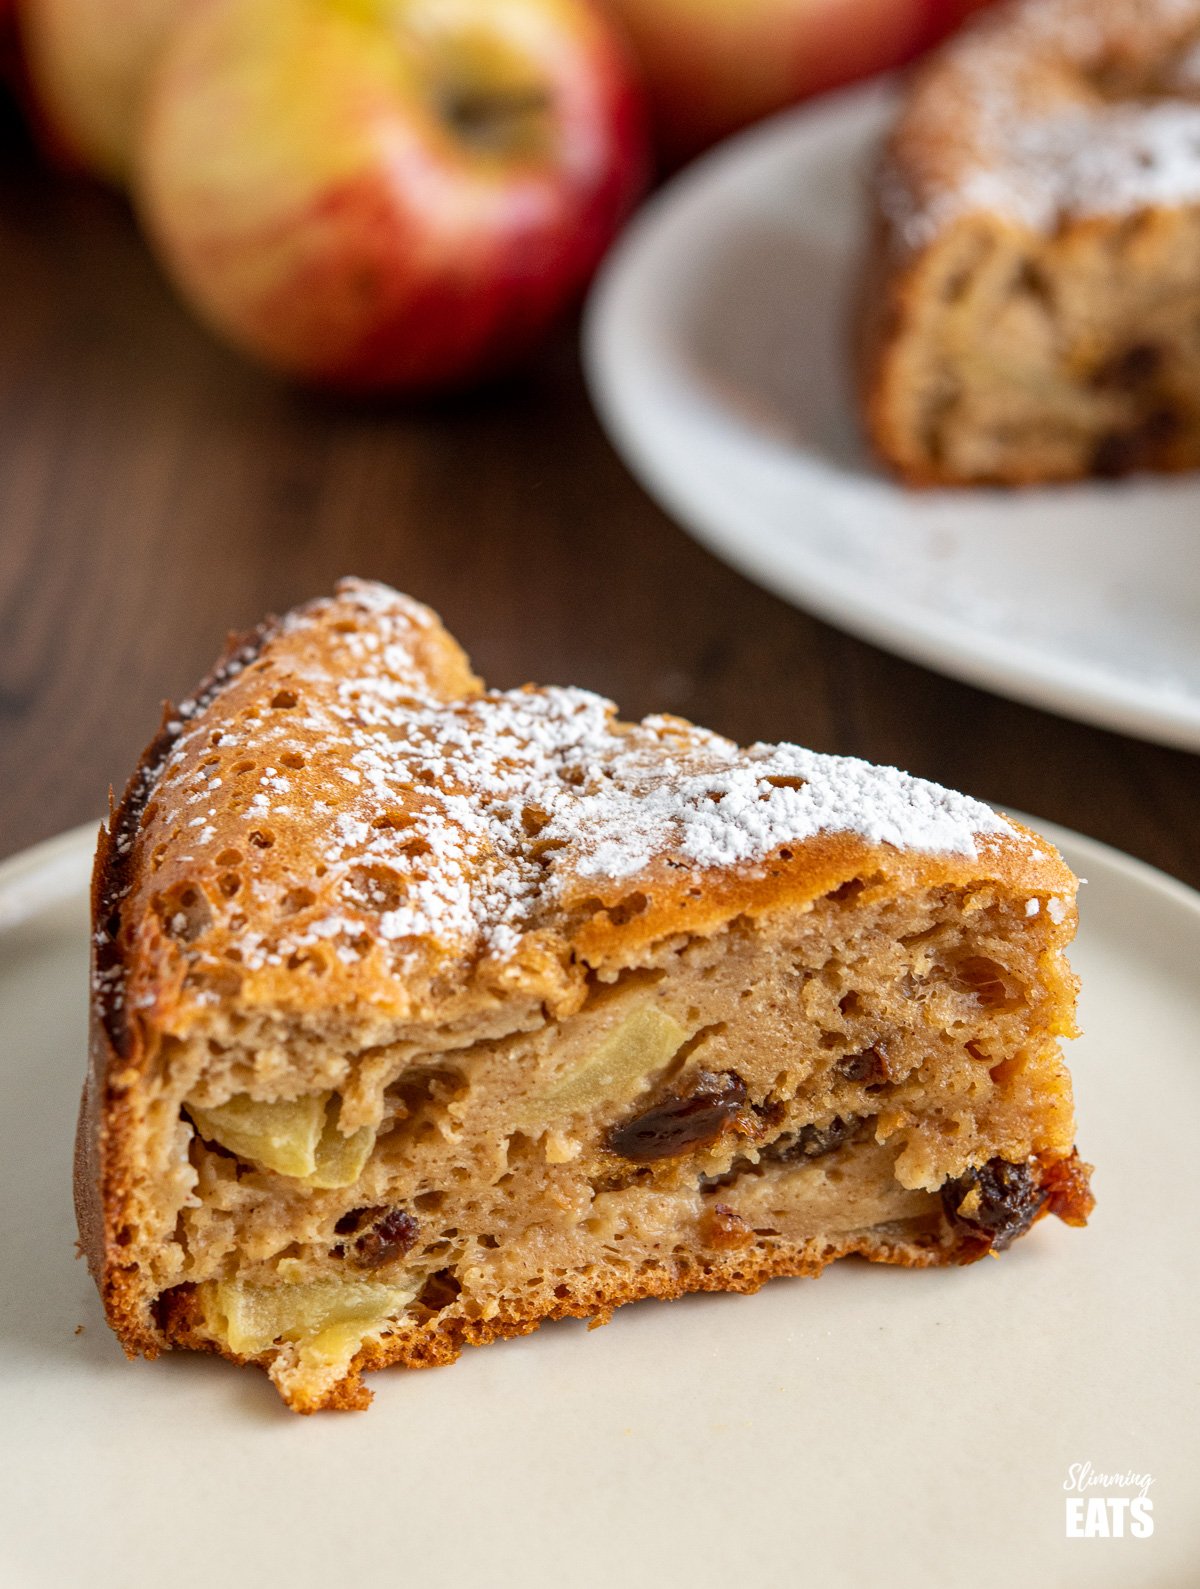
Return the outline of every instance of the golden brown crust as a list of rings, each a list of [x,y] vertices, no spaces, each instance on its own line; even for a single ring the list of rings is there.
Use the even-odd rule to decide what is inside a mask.
[[[914,72],[877,168],[871,238],[857,318],[857,374],[865,430],[878,456],[899,478],[914,486],[978,483],[1024,485],[1146,468],[1172,472],[1200,465],[1200,395],[1183,364],[1126,385],[1110,379],[1111,367],[1132,349],[1135,358],[1170,338],[1162,323],[1131,327],[1088,323],[1120,319],[1096,294],[1095,272],[1116,269],[1131,287],[1145,270],[1151,317],[1165,290],[1180,294],[1182,324],[1191,325],[1185,277],[1200,203],[1200,76],[1193,66],[1200,37],[1200,3],[1175,0],[1021,0],[988,10]],[[960,355],[968,346],[953,294],[991,261],[1011,262],[1017,282],[1032,273],[1038,306],[1054,322],[1059,345],[1053,372],[1034,364],[1030,382],[1060,388],[1058,400],[1045,408],[1044,429],[1077,426],[1086,432],[1079,440],[998,448],[996,459],[975,448],[968,463],[929,444],[922,418],[948,399],[952,376],[931,371],[927,355],[949,304],[959,323],[950,338]],[[1004,392],[1007,415],[996,405],[996,431],[1012,423],[1012,392]],[[1006,348],[1019,359],[1023,336],[1005,331]],[[999,317],[995,298],[981,312],[986,320]]]
[[[118,1048],[129,1009],[145,1024],[172,1030],[203,1017],[211,986],[235,976],[242,1005],[288,1011],[363,1002],[413,1020],[452,1020],[457,1006],[523,991],[541,1003],[572,1005],[587,971],[620,970],[665,934],[712,932],[734,917],[803,904],[856,877],[875,874],[891,887],[957,885],[987,879],[1040,892],[1073,894],[1073,878],[1056,854],[1014,825],[981,832],[969,851],[904,848],[848,830],[822,831],[735,859],[690,855],[664,819],[635,863],[609,873],[595,851],[626,839],[621,821],[683,780],[747,773],[771,783],[772,764],[673,718],[621,724],[607,704],[577,692],[518,692],[485,697],[458,649],[429,613],[375,588],[348,584],[337,598],[299,610],[185,719],[186,734],[163,732],[150,748],[104,842],[101,914],[120,895],[120,921],[98,954],[99,975],[120,968],[122,1005],[103,987],[100,1009]],[[346,656],[340,627],[352,620],[360,641],[380,628],[410,699],[400,695],[384,733],[399,739],[418,718],[431,747],[403,745],[394,766],[378,768],[374,746],[360,738],[361,701],[348,713],[339,700],[348,683],[366,688],[362,657]],[[527,779],[554,781],[568,815],[541,827],[542,813],[512,813],[474,832],[471,822],[493,795],[488,780],[510,776],[523,793],[527,769],[504,765],[516,735],[560,735]],[[386,867],[396,909],[355,898],[336,871],[354,853]],[[320,940],[333,913],[338,931],[370,940],[354,957],[320,953]],[[491,760],[452,762],[446,745],[491,735]],[[295,975],[284,948],[321,961],[321,988]],[[423,869],[405,852],[437,839],[436,860]],[[356,803],[349,840],[330,835],[354,796]],[[471,907],[430,890],[446,878]],[[293,789],[285,756],[308,762]],[[424,792],[425,766],[434,766],[443,787]],[[619,785],[621,799],[600,823],[609,789]],[[574,717],[590,719],[577,744]],[[521,871],[519,892],[501,886]],[[378,781],[364,789],[363,767]],[[274,849],[275,826],[287,840]]]
[[[114,912],[135,886],[139,853],[135,839],[158,772],[183,730],[187,716],[165,705],[159,730],[143,752],[118,804],[110,798],[109,821],[99,829],[91,882],[92,957],[88,1068],[83,1089],[74,1147],[73,1186],[80,1247],[104,1303],[106,1314],[128,1356],[156,1356],[162,1341],[148,1328],[136,1268],[121,1261],[130,1240],[125,1220],[131,1193],[128,1147],[132,1128],[131,1091],[144,1067],[145,1045],[142,1024],[131,1016],[123,992],[123,951],[119,934],[108,930]],[[269,618],[248,635],[229,635],[224,651],[189,703],[196,713],[205,710],[237,669],[254,659],[278,626]]]
[[[751,1245],[723,1255],[717,1250],[703,1256],[678,1255],[669,1266],[623,1283],[573,1278],[552,1302],[534,1309],[513,1304],[491,1320],[454,1319],[446,1326],[435,1317],[423,1325],[365,1345],[356,1356],[345,1378],[318,1401],[288,1400],[292,1410],[304,1413],[332,1410],[363,1410],[373,1398],[361,1375],[391,1366],[415,1369],[453,1364],[464,1348],[529,1334],[548,1321],[582,1317],[604,1325],[618,1307],[642,1300],[673,1300],[690,1293],[721,1292],[752,1294],[773,1278],[814,1278],[837,1259],[855,1254],[869,1261],[910,1268],[970,1264],[989,1254],[991,1243],[961,1232],[953,1241],[899,1235],[893,1239],[870,1233],[830,1241],[795,1244],[771,1252]],[[165,1338],[171,1345],[214,1352],[241,1366],[250,1361],[215,1345],[204,1330],[191,1288],[183,1288],[164,1299],[162,1318]],[[1051,1210],[1047,1204],[1035,1217],[1039,1219]]]
[[[588,1318],[596,1325],[608,1323],[616,1308],[642,1300],[671,1300],[700,1291],[751,1294],[774,1278],[817,1278],[829,1264],[850,1255],[894,1266],[917,1268],[973,1264],[994,1250],[991,1239],[961,1230],[932,1236],[868,1233],[821,1242],[779,1244],[772,1250],[740,1243],[724,1255],[718,1240],[705,1256],[677,1255],[670,1266],[623,1284],[575,1279],[560,1288],[554,1302],[532,1309],[511,1305],[491,1321],[455,1319],[446,1324],[434,1317],[419,1327],[364,1345],[344,1378],[321,1400],[288,1402],[294,1411],[364,1410],[373,1398],[361,1376],[393,1365],[411,1369],[445,1366],[455,1362],[464,1348],[533,1333],[542,1323],[568,1318]],[[1084,1225],[1095,1203],[1089,1185],[1090,1168],[1073,1152],[1068,1159],[1042,1163],[1037,1171],[1046,1196],[1032,1223],[1052,1213],[1069,1224]],[[161,1314],[165,1338],[173,1345],[219,1353],[239,1365],[250,1361],[217,1347],[203,1330],[191,1287],[165,1297]]]
[[[1064,943],[1073,929],[1075,878],[1045,840],[945,792],[853,763],[745,752],[674,719],[624,726],[595,698],[539,692],[487,697],[460,650],[430,612],[382,588],[347,582],[338,593],[234,641],[192,702],[167,715],[99,839],[93,879],[94,971],[89,1065],[76,1148],[76,1200],[82,1244],[112,1325],[127,1351],[152,1356],[166,1344],[194,1344],[183,1292],[155,1311],[138,1263],[137,1176],[132,1145],[142,1125],[143,1085],[165,1041],[203,1028],[209,1010],[230,1000],[301,1023],[314,1012],[447,1024],[510,1001],[553,1016],[578,1008],[595,973],[621,971],[663,938],[712,934],[736,917],[793,908],[854,882],[882,894],[913,887],[999,885],[1057,905]],[[799,1249],[783,1256],[741,1253],[618,1291],[568,1296],[560,1309],[468,1326],[450,1343],[433,1331],[368,1349],[360,1364],[446,1360],[465,1342],[533,1329],[542,1317],[596,1312],[640,1297],[700,1289],[753,1289],[774,1274],[815,1273],[828,1259]],[[917,828],[972,839],[962,850],[909,848],[842,828],[780,843],[773,827],[738,860],[721,859],[720,844],[749,844],[758,808],[716,827],[717,860],[709,860],[706,799],[738,806],[748,779],[767,783],[764,811],[801,809],[773,790],[812,782],[869,828],[877,815],[853,804],[871,794]],[[513,728],[553,746],[537,769],[569,814],[556,829],[550,809],[502,813],[469,853],[454,846],[524,751]],[[629,808],[667,798],[667,814],[631,867],[622,823]],[[430,869],[420,864],[432,843],[458,891],[421,914]],[[381,903],[363,900],[358,872],[389,862],[387,889],[411,889]],[[888,1260],[919,1264],[962,1260],[943,1250],[894,1242]],[[483,739],[499,750],[496,763],[456,762],[447,747]],[[350,814],[346,774],[365,771],[377,778]],[[319,979],[294,974],[339,934],[346,952],[322,957]],[[296,760],[305,767],[303,802],[277,785]],[[361,1405],[365,1393],[353,1375],[327,1405]],[[575,714],[592,723],[581,760],[570,737]],[[381,742],[397,743],[396,778],[374,760]],[[612,790],[624,780],[615,841],[606,826]],[[538,882],[518,893],[495,891],[510,871]],[[404,908],[409,932],[390,937],[388,917]],[[619,852],[611,875],[595,862],[614,842]],[[677,793],[694,776],[703,790],[690,805]],[[250,763],[255,781],[238,789],[241,763]],[[349,823],[350,838],[329,839],[338,822]],[[874,1256],[877,1237],[852,1248]],[[807,778],[772,769],[804,766]]]

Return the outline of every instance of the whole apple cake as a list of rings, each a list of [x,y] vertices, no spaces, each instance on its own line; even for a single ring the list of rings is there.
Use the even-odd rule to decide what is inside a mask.
[[[1090,1209],[1086,1167],[1075,1157],[1071,1086],[1058,1041],[1072,1032],[1075,983],[1063,952],[1074,930],[1076,880],[1048,842],[975,801],[892,770],[783,745],[738,746],[672,716],[621,723],[610,703],[577,689],[485,690],[434,613],[382,586],[352,580],[232,646],[196,695],[168,716],[100,836],[95,871],[91,1062],[79,1127],[76,1186],[81,1237],[111,1323],[130,1355],[191,1346],[262,1366],[295,1410],[366,1405],[363,1369],[448,1363],[464,1345],[529,1331],[547,1317],[604,1316],[623,1302],[699,1290],[753,1291],[771,1276],[812,1275],[844,1253],[912,1267],[964,1263],[1003,1249],[1047,1212],[1081,1225]]]
[[[881,458],[910,483],[1039,482],[1148,469],[1177,470],[1200,465],[1200,0],[1021,0],[984,14],[915,75],[883,157],[876,180],[878,224],[863,312],[863,396],[867,427]]]

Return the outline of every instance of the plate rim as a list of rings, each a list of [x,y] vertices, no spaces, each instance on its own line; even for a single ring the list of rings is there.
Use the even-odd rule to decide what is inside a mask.
[[[1200,701],[1163,692],[1068,658],[1017,646],[934,612],[910,616],[890,614],[821,566],[804,568],[726,526],[723,513],[708,506],[701,491],[690,493],[656,448],[646,445],[638,416],[648,400],[639,377],[630,380],[620,342],[631,339],[627,301],[634,299],[642,261],[701,190],[730,170],[755,163],[762,153],[848,122],[853,127],[881,113],[896,95],[896,78],[887,77],[840,91],[777,114],[722,143],[671,179],[636,215],[602,265],[586,302],[581,335],[583,369],[589,395],[604,431],[633,476],[690,537],[759,586],[859,638],[992,693],[1112,731],[1200,752]],[[695,400],[677,361],[657,361],[653,373],[673,390],[686,389]],[[1139,483],[1168,492],[1181,482],[1149,475]],[[706,397],[703,410],[709,423],[719,423],[723,405]],[[907,490],[882,476],[871,483],[885,494]],[[1096,489],[1094,481],[1044,489],[1065,492]],[[964,493],[942,488],[940,500]]]
[[[19,928],[46,909],[63,902],[87,887],[88,875],[78,876],[75,869],[90,861],[94,853],[103,819],[97,818],[76,825],[35,843],[0,860],[0,937]]]

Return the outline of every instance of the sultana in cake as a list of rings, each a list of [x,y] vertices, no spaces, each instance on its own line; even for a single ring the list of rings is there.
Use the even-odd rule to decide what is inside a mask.
[[[193,1347],[262,1366],[296,1411],[366,1405],[362,1371],[395,1363],[418,1368],[563,1315],[603,1317],[624,1302],[700,1290],[752,1291],[774,1276],[814,1275],[842,1254],[915,1267],[965,1263],[1002,1250],[1047,1212],[1082,1225],[1091,1205],[1059,1039],[1072,1033],[1075,982],[1063,954],[1075,928],[1075,879],[1048,842],[975,801],[892,770],[783,745],[742,748],[672,716],[622,723],[609,703],[578,689],[485,690],[434,613],[384,587],[352,580],[231,647],[197,694],[168,717],[100,836],[95,871],[91,1061],[77,1140],[77,1202],[82,1240],[112,1325],[130,1355]]]
[[[924,66],[911,83],[878,171],[876,233],[862,320],[862,391],[867,430],[882,459],[911,484],[1027,483],[1124,474],[1137,469],[1182,470],[1200,465],[1200,0],[1019,0],[985,13]]]

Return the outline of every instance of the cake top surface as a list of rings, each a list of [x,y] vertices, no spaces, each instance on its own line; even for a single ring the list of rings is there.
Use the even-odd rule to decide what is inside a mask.
[[[920,247],[962,215],[986,211],[1046,233],[1068,219],[1127,215],[1150,207],[1171,207],[1200,201],[1200,0],[1018,0],[982,14],[919,71],[884,165],[880,188],[883,208],[905,244]]]
[[[245,995],[278,1002],[285,987],[315,976],[376,1001],[390,1000],[463,984],[483,965],[495,986],[567,975],[568,960],[598,961],[641,936],[696,930],[781,896],[808,898],[873,865],[939,865],[947,877],[1020,867],[1050,888],[1071,886],[1062,862],[979,802],[894,770],[783,744],[747,748],[671,716],[622,724],[611,703],[580,689],[485,691],[434,613],[383,586],[347,579],[333,595],[298,609],[228,656],[204,690],[169,720],[111,824],[112,893],[122,893],[123,962],[148,965],[142,1001],[160,999],[169,961],[199,1002],[221,998],[232,977]],[[123,985],[109,990],[116,1001],[135,994]]]

